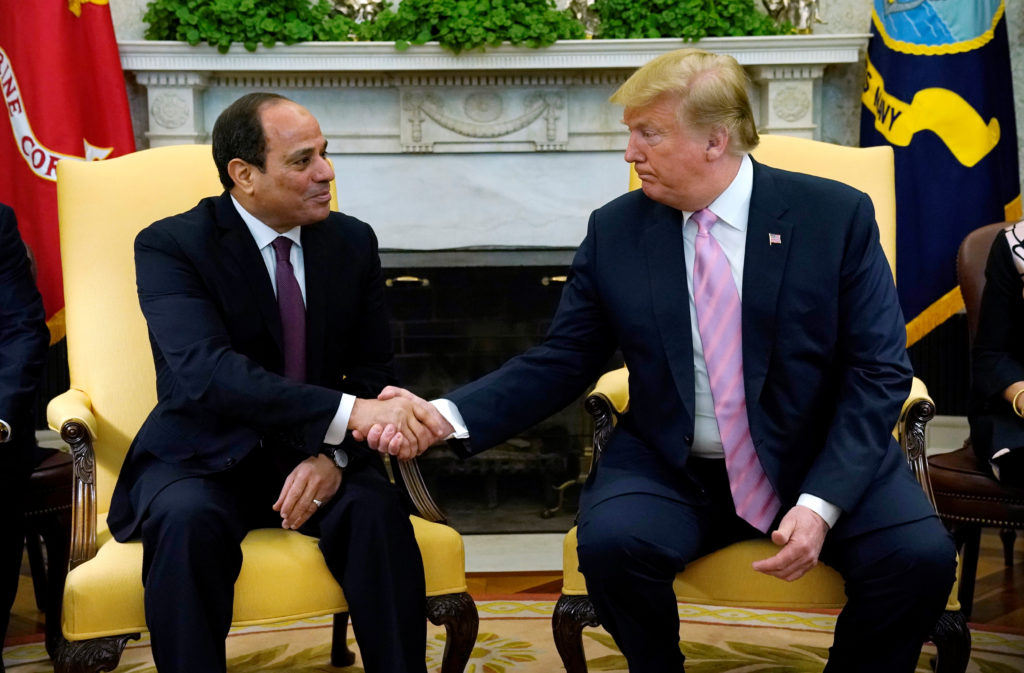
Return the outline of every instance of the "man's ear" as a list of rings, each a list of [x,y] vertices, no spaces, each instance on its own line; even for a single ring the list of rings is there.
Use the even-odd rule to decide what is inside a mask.
[[[234,158],[227,164],[227,170],[234,183],[236,188],[240,189],[243,193],[251,195],[254,188],[255,173],[259,169],[239,158]]]
[[[717,126],[710,129],[707,136],[706,154],[708,161],[713,161],[728,152],[729,142],[729,134],[728,129],[724,126]]]

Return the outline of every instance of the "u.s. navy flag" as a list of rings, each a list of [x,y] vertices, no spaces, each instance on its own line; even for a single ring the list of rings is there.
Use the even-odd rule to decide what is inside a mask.
[[[963,307],[956,278],[955,261],[958,246],[968,232],[985,224],[1021,218],[1021,205],[1014,107],[1004,5],[1003,0],[874,0],[872,35],[869,46],[866,76],[862,93],[861,146],[892,144],[895,153],[897,212],[897,287],[907,324],[909,346]]]
[[[38,266],[38,283],[44,302],[53,342],[63,336],[63,291],[60,261],[55,179],[55,165],[62,159],[97,160],[134,152],[134,139],[124,81],[107,0],[0,0],[0,90],[9,120],[9,133],[0,121],[0,201],[14,207],[22,236],[34,251]]]

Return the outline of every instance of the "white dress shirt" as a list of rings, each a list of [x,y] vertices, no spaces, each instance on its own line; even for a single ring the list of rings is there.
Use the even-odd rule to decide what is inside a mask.
[[[301,242],[301,227],[295,227],[281,234],[262,222],[242,207],[232,194],[231,199],[237,211],[248,228],[260,251],[268,272],[275,295],[277,295],[276,269],[277,265],[276,255],[271,243],[279,236],[284,236],[292,241],[289,258],[304,301],[306,301],[306,289],[303,252]],[[352,394],[343,393],[339,407],[327,430],[324,443],[334,445],[340,444],[344,439],[352,409],[356,398]]]

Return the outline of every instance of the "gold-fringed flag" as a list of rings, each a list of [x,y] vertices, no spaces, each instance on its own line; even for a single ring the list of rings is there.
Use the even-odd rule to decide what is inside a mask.
[[[37,261],[39,286],[54,342],[63,336],[63,290],[60,260],[55,178],[58,160],[98,160],[134,152],[134,141],[126,90],[107,0],[0,0],[0,89],[9,122],[6,130],[0,121],[0,201],[14,207],[23,239],[34,251]]]
[[[957,248],[967,233],[979,226],[1022,217],[1014,106],[1004,2],[1000,0],[873,0],[872,28],[862,97],[861,146],[891,144],[895,153],[897,212],[897,288],[907,324],[909,346],[964,307],[954,271]]]

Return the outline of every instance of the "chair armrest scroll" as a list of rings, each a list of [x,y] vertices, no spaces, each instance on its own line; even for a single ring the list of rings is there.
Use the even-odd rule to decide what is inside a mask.
[[[629,404],[629,391],[628,380],[629,374],[627,368],[623,367],[606,373],[599,378],[595,385],[592,395],[599,395],[604,397],[616,415],[620,415],[628,410]]]
[[[92,558],[96,552],[96,528],[97,522],[95,480],[95,456],[92,442],[97,435],[96,422],[88,395],[82,391],[71,389],[53,399],[47,406],[48,426],[60,432],[61,437],[70,447],[73,458],[73,476],[71,547],[69,557],[70,570]]]
[[[584,405],[585,410],[593,417],[594,423],[593,446],[593,460],[598,460],[608,441],[615,424],[615,416],[613,408],[608,399],[599,393],[593,393],[586,398]]]
[[[628,409],[629,401],[628,370],[623,367],[606,373],[599,378],[594,389],[584,402],[584,408],[594,419],[594,461],[598,460],[609,438],[617,417]]]
[[[66,423],[74,422],[82,426],[88,433],[90,439],[94,439],[97,435],[97,424],[91,408],[91,400],[85,392],[72,388],[52,399],[47,406],[47,421],[50,428],[58,433],[62,433]]]
[[[915,376],[910,394],[904,404],[896,429],[897,438],[915,476],[921,485],[934,508],[935,501],[930,480],[926,455],[925,428],[927,424],[935,415],[935,407],[924,383]]]

